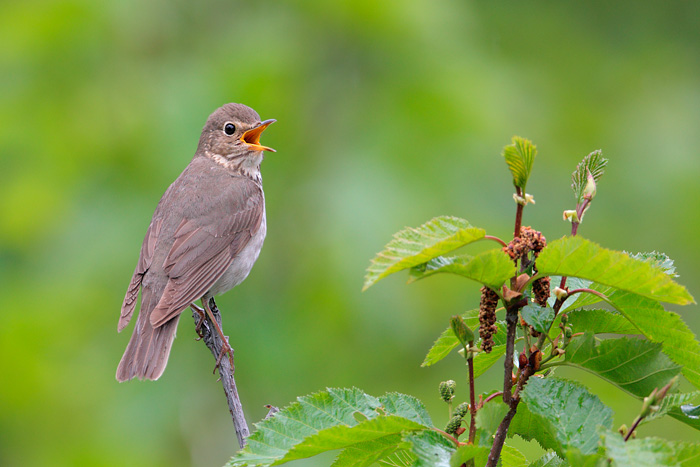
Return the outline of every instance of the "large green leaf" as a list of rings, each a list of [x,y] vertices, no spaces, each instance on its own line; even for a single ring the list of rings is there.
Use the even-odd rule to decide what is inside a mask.
[[[459,341],[449,325],[436,340],[426,356],[421,366],[426,367],[434,364],[446,357],[453,349],[459,345]],[[474,330],[479,326],[478,309],[475,309],[465,312],[462,316],[466,324],[470,329]]]
[[[506,348],[505,343],[500,345],[494,345],[490,353],[481,352],[475,355],[473,360],[474,370],[474,379],[480,376],[484,373],[492,366],[505,354]]]
[[[358,443],[348,447],[341,452],[331,467],[368,467],[373,465],[378,461],[396,453],[402,440],[402,434],[394,434],[369,441]]]
[[[427,430],[422,432],[408,434],[404,436],[404,440],[411,445],[410,451],[416,458],[413,467],[450,467],[450,459],[456,448],[453,443],[442,435],[432,430]]]
[[[686,423],[700,430],[698,423],[694,423],[697,419],[694,420],[686,416],[680,409],[680,407],[688,404],[700,396],[700,392],[696,391],[689,393],[671,393],[667,394],[654,412],[642,420],[642,423],[647,423],[668,414],[675,415],[679,415],[689,420]]]
[[[607,458],[611,460],[613,466],[624,467],[696,467],[700,462],[700,445],[686,442],[676,442],[655,438],[631,439],[625,442],[618,432],[605,431],[602,436]]]
[[[474,464],[477,466],[484,466],[487,460],[489,452],[489,448],[473,444],[469,445],[460,446],[452,456],[449,465],[451,467],[461,467],[470,460],[474,459]]]
[[[639,329],[632,324],[626,317],[619,313],[603,309],[581,309],[567,312],[568,320],[567,326],[571,327],[573,333],[586,332],[591,332],[595,334],[609,333],[612,334],[640,334]]]
[[[409,283],[439,273],[452,273],[481,283],[499,292],[504,282],[514,276],[516,272],[513,261],[500,248],[486,251],[475,256],[464,255],[448,257],[440,256],[420,265],[412,267],[409,274]]]
[[[597,431],[599,426],[610,429],[612,425],[612,410],[603,404],[599,399],[580,384],[570,381],[553,378],[542,378],[532,377],[528,382],[522,393],[522,400],[517,413],[511,424],[510,433],[519,435],[527,439],[535,439],[546,449],[554,449],[563,459],[569,449],[579,449],[584,455],[594,453],[598,448],[599,437]]]
[[[359,456],[358,462],[365,462],[372,456],[371,449],[375,449],[382,455],[390,454],[389,443],[400,441],[400,436],[408,432],[425,430],[431,424],[429,416],[420,402],[409,396],[398,394],[389,394],[378,399],[368,395],[357,389],[329,389],[325,391],[298,398],[297,402],[283,409],[272,417],[257,424],[257,431],[248,438],[248,445],[229,462],[230,466],[261,466],[276,465],[297,459],[308,457],[331,450],[346,448],[354,448],[349,453],[341,453],[338,459],[339,465],[351,465],[353,451]]]
[[[489,437],[493,436],[504,417],[509,410],[509,406],[502,402],[502,398],[499,397],[483,405],[478,411],[476,417],[476,426],[488,434]]]
[[[663,344],[663,352],[667,355],[677,364],[682,366],[682,373],[696,388],[700,388],[700,346],[693,333],[677,314],[666,310],[656,301],[630,293],[618,291],[612,294],[609,298],[612,305],[640,330],[649,340]]]
[[[515,448],[504,443],[501,454],[501,467],[527,467],[528,463],[527,458],[519,451]]]
[[[634,259],[624,253],[606,249],[579,236],[558,239],[547,245],[540,254],[537,262],[538,276],[559,275],[588,279],[597,283],[637,294],[655,300],[684,305],[694,303],[694,299],[685,288],[675,282],[661,269],[643,260]]]
[[[535,157],[537,152],[536,147],[532,142],[524,138],[514,136],[512,139],[512,144],[504,147],[503,155],[513,177],[513,182],[514,186],[519,187],[524,191],[531,172]]]
[[[573,339],[566,349],[565,358],[560,364],[583,368],[614,384],[629,393],[641,398],[650,394],[654,389],[663,387],[676,375],[680,373],[681,367],[675,364],[663,353],[661,344],[641,339],[623,338],[603,340],[597,345],[593,334],[589,332],[583,336]]]
[[[521,317],[538,332],[547,332],[554,318],[554,310],[548,306],[542,307],[534,303],[529,303],[521,309]]]
[[[441,216],[433,219],[417,228],[409,227],[395,234],[392,239],[386,246],[371,262],[367,270],[363,290],[368,288],[379,280],[391,274],[429,261],[434,258],[445,254],[458,248],[483,238],[486,232],[482,229],[473,227],[465,220],[459,218],[447,216]]]
[[[549,452],[541,457],[541,458],[531,463],[528,467],[567,467],[567,463],[556,455],[557,454],[553,452]]]

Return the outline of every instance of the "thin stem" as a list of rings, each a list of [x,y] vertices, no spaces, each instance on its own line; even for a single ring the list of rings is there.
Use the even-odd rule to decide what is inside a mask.
[[[485,239],[496,241],[496,242],[501,244],[504,247],[508,246],[507,245],[507,243],[498,237],[493,236],[489,235],[485,235],[484,238]]]
[[[473,358],[468,358],[467,360],[469,377],[470,403],[470,414],[469,439],[469,443],[471,444],[474,442],[476,430],[475,419],[476,415],[475,392],[475,384],[474,371]],[[473,346],[473,342],[470,342],[470,347]]]
[[[507,327],[506,348],[506,356],[504,366],[503,402],[510,405],[511,400],[513,361],[514,346],[516,334],[517,322],[517,307],[511,305],[507,307],[506,316]]]
[[[483,402],[482,406],[487,403],[499,396],[503,394],[502,393],[501,391],[498,391],[488,396]]]
[[[524,205],[517,203],[516,217],[515,222],[514,233],[514,237],[520,237],[520,230],[521,228]],[[516,193],[518,197],[522,197],[522,191],[520,187],[516,187]]]
[[[633,434],[635,430],[643,419],[643,417],[639,416],[635,419],[635,420],[631,428],[626,435],[624,439],[625,442],[627,442]]]
[[[433,427],[432,430],[437,432],[441,434],[453,442],[456,446],[460,446],[462,443],[459,442],[456,438],[442,430]]]

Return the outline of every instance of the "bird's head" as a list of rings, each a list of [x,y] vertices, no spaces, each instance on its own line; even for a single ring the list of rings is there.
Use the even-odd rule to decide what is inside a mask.
[[[200,137],[199,150],[228,168],[242,170],[246,172],[258,169],[265,151],[275,152],[275,150],[260,144],[260,135],[270,124],[275,123],[274,119],[262,121],[257,113],[253,109],[241,104],[230,103],[223,106],[210,115]]]

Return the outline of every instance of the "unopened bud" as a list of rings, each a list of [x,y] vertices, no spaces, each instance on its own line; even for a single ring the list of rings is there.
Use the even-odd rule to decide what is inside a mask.
[[[530,357],[529,362],[530,365],[535,372],[539,370],[542,358],[542,353],[538,350],[534,352],[533,352]]]
[[[448,422],[446,426],[444,431],[449,434],[456,434],[456,432],[460,427],[462,422],[462,418],[457,416],[455,416]]]
[[[590,171],[591,170],[587,170],[587,183],[584,189],[583,198],[589,200],[589,201],[593,199],[596,193],[596,183],[594,178]]]
[[[555,296],[558,300],[562,301],[568,297],[568,291],[562,288],[558,287],[556,287],[553,292]]]
[[[531,195],[526,193],[525,195],[525,199],[526,203],[536,204],[534,197]]]
[[[561,322],[562,324],[566,324],[568,321],[568,315],[566,314],[562,314],[561,317]]]
[[[474,341],[474,334],[469,328],[464,321],[461,316],[456,315],[451,318],[450,325],[452,330],[457,338],[464,347],[468,346],[469,343]]]
[[[526,353],[520,353],[518,362],[520,370],[521,369],[523,369],[527,364],[528,360],[526,355],[524,354]]]
[[[440,383],[439,388],[439,392],[441,397],[443,401],[447,402],[451,402],[454,397],[456,387],[456,383],[452,380],[447,380],[449,381],[444,381]]]

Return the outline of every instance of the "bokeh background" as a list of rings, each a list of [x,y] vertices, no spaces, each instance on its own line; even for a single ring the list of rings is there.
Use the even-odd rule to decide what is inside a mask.
[[[331,386],[357,386],[374,395],[397,390],[424,399],[438,424],[447,421],[436,385],[448,377],[463,381],[464,364],[456,355],[427,370],[418,364],[451,315],[478,306],[478,285],[445,276],[405,286],[403,277],[392,277],[361,294],[364,269],[395,231],[442,214],[454,214],[505,238],[512,232],[514,208],[510,178],[499,152],[515,133],[532,139],[540,149],[528,190],[538,202],[526,210],[525,224],[537,227],[551,240],[569,232],[560,212],[573,207],[569,174],[585,154],[600,147],[611,161],[580,234],[611,248],[638,251],[661,250],[676,260],[681,282],[700,297],[700,209],[700,2],[610,2],[346,1],[43,1],[3,2],[0,6],[0,282],[3,304],[0,316],[0,466],[84,465],[222,465],[238,448],[211,355],[195,338],[190,318],[182,319],[167,371],[158,382],[116,383],[113,374],[132,330],[116,334],[118,313],[149,219],[162,193],[189,162],[208,114],[225,102],[243,102],[278,122],[265,133],[263,143],[278,149],[263,162],[269,231],[262,255],[246,282],[218,300],[236,355],[237,380],[250,423],[265,416],[264,403],[285,406],[299,396]],[[616,411],[615,424],[631,423],[640,405],[631,397],[588,374],[562,372],[585,383]],[[698,434],[671,419],[641,427],[640,434],[698,441]],[[700,329],[696,305],[678,310],[696,332]],[[479,391],[498,386],[499,372],[492,371],[479,380]],[[542,451],[533,443],[513,441],[532,460]],[[297,462],[299,466],[329,465],[333,456]],[[464,383],[457,396],[467,398]]]

